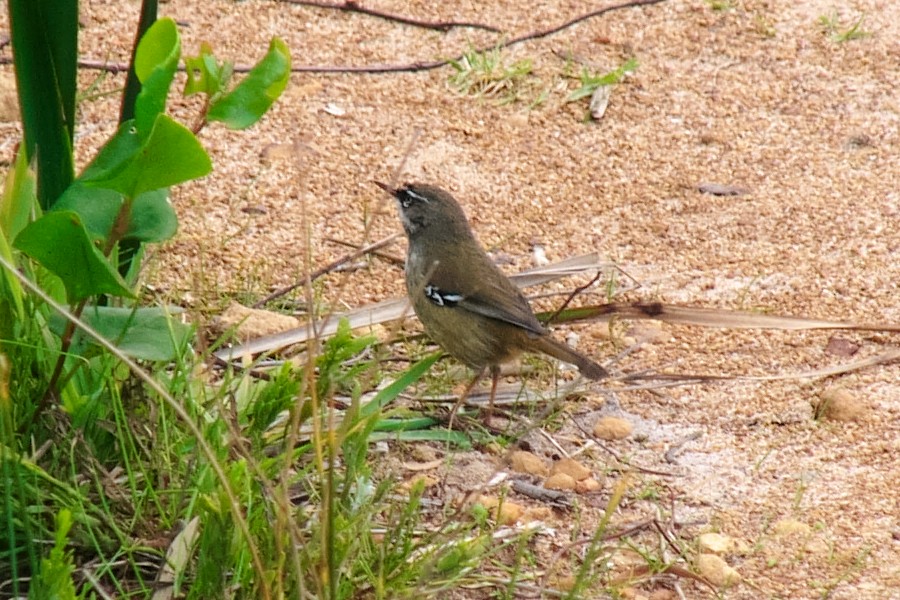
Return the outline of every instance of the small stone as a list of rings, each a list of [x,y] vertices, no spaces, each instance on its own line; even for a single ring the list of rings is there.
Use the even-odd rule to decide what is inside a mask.
[[[517,522],[524,515],[526,510],[524,506],[511,501],[493,496],[481,495],[478,500],[478,503],[488,510],[500,525],[511,525]]]
[[[548,521],[553,515],[551,508],[547,506],[536,506],[527,508],[521,519],[521,522],[528,523],[539,521]]]
[[[554,462],[551,468],[551,474],[562,473],[568,474],[577,481],[580,481],[586,479],[591,476],[591,471],[586,467],[577,461],[571,458],[564,458],[555,462]]]
[[[671,590],[664,588],[660,588],[653,591],[649,596],[649,600],[675,600],[677,597],[675,592]]]
[[[543,460],[532,453],[524,451],[513,451],[508,458],[508,463],[513,471],[521,473],[545,476],[549,473],[549,471]]]
[[[512,115],[508,118],[508,122],[515,127],[527,127],[529,122],[529,113],[525,112],[520,112]]]
[[[403,489],[408,491],[421,484],[423,489],[434,486],[438,483],[438,479],[428,475],[421,474],[413,477],[403,482],[400,486]]]
[[[294,317],[260,309],[247,308],[237,303],[232,303],[227,310],[220,315],[213,323],[213,329],[221,334],[230,333],[240,340],[245,341],[283,332],[299,327],[299,320]]]
[[[435,448],[424,444],[416,444],[411,447],[410,456],[417,462],[422,463],[434,461],[441,457],[441,456]]]
[[[731,552],[735,545],[734,539],[729,536],[711,532],[702,534],[698,538],[698,546],[701,551],[705,553],[716,554],[725,554]]]
[[[784,519],[774,523],[773,530],[776,535],[781,536],[808,535],[811,531],[811,527],[808,525],[799,521],[788,519]]]
[[[825,348],[825,353],[835,356],[846,358],[848,358],[856,354],[860,348],[860,345],[848,339],[837,336],[833,336],[829,340]]]
[[[293,143],[271,143],[262,148],[260,155],[260,159],[263,164],[271,164],[295,159],[297,156],[297,152]]]
[[[821,393],[815,407],[817,417],[834,421],[845,422],[858,420],[863,417],[866,411],[866,404],[855,396],[852,392],[841,386],[831,386]]]
[[[647,344],[667,342],[672,339],[671,334],[663,328],[662,323],[655,321],[648,321],[635,324],[626,331],[625,335],[635,339],[638,343]]]
[[[497,511],[496,518],[499,525],[511,525],[516,523],[525,514],[525,507],[514,502],[506,501],[499,506]]]
[[[600,490],[602,486],[601,486],[600,482],[593,478],[589,478],[584,480],[576,482],[575,491],[579,494],[585,494],[595,492]]]
[[[374,325],[364,326],[353,330],[355,334],[362,336],[365,335],[370,335],[375,337],[381,343],[387,343],[393,339],[393,333],[387,328],[379,324],[372,324]]]
[[[717,196],[736,196],[748,194],[749,190],[741,187],[732,185],[707,182],[698,185],[698,190],[699,192]]]
[[[712,554],[700,554],[697,558],[695,563],[699,574],[709,580],[709,582],[718,587],[728,587],[740,581],[740,576],[738,572],[727,564],[723,559],[716,555]]]
[[[815,536],[805,544],[804,549],[808,554],[826,555],[830,553],[832,549],[830,545],[824,540]]]
[[[593,434],[598,437],[605,440],[617,440],[626,438],[633,432],[633,425],[627,420],[620,418],[607,416],[599,419],[594,425],[593,430]]]
[[[575,479],[564,473],[557,473],[547,478],[544,483],[544,487],[547,489],[556,490],[574,490],[576,485]]]
[[[592,327],[587,332],[588,337],[596,341],[604,341],[612,339],[615,334],[611,329],[609,325],[601,325],[603,326]]]
[[[337,117],[342,117],[347,114],[347,110],[343,107],[334,103],[328,103],[323,107],[323,111],[330,115]]]
[[[558,576],[553,576],[549,578],[550,587],[564,592],[573,590],[574,588],[576,580],[574,576],[570,575],[560,575]]]

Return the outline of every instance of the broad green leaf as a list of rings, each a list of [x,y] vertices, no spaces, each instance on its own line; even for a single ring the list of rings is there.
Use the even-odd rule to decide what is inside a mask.
[[[278,38],[274,38],[265,57],[257,64],[235,89],[213,102],[207,115],[208,121],[220,121],[232,129],[244,129],[256,123],[283,92],[289,80],[291,67],[290,51],[285,43]]]
[[[116,191],[100,188],[90,187],[80,182],[75,182],[63,195],[55,206],[56,210],[70,210],[78,214],[92,239],[106,242],[125,199],[123,195]],[[143,242],[160,242],[171,238],[177,230],[177,217],[171,204],[168,200],[168,190],[163,188],[143,193],[132,202],[127,229],[122,239],[131,239]]]
[[[69,301],[73,303],[94,295],[107,294],[118,296],[134,297],[120,276],[92,242],[78,215],[70,211],[50,212],[28,225],[15,240],[15,247],[31,257],[60,278],[65,286]]]
[[[140,194],[133,202],[131,220],[124,239],[132,239],[144,242],[161,242],[172,238],[176,234],[178,223],[177,216],[173,207],[169,200],[168,189],[157,189]]]
[[[182,312],[179,308],[152,307],[135,309],[103,306],[93,306],[87,308],[81,316],[84,321],[129,357],[141,360],[162,361],[170,361],[181,355],[192,334],[192,327],[181,322],[176,313]],[[88,339],[89,344],[95,340]]]
[[[135,123],[140,136],[145,137],[150,134],[157,116],[164,111],[169,88],[176,72],[181,54],[181,45],[176,23],[170,18],[164,18],[157,21],[150,27],[139,43],[135,57],[135,72],[142,85],[141,91],[137,98],[135,108]]]
[[[116,218],[124,199],[121,193],[107,189],[91,187],[77,180],[66,190],[54,206],[55,211],[71,211],[78,214],[85,228],[92,240],[96,241],[105,242]]]
[[[145,192],[164,188],[207,175],[212,168],[210,159],[192,132],[166,115],[161,113],[156,119],[153,129],[146,141],[137,132],[133,122],[123,123],[116,135],[109,141],[83,173],[80,180],[87,185],[115,190],[129,197],[133,198]]]
[[[136,129],[135,123],[132,119],[121,124],[116,132],[101,148],[93,160],[84,170],[78,179],[84,183],[93,187],[103,187],[125,193],[125,189],[118,189],[108,182],[114,182],[121,178],[123,173],[128,170],[130,165],[138,160],[138,153],[142,150],[143,142]]]

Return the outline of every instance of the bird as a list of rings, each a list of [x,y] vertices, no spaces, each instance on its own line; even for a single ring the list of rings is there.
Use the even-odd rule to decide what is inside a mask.
[[[429,337],[451,356],[476,371],[477,375],[465,390],[451,413],[451,417],[473,387],[487,371],[491,373],[492,381],[488,416],[492,411],[501,365],[524,353],[542,353],[576,366],[582,375],[592,380],[601,380],[609,375],[606,369],[566,344],[553,338],[535,316],[526,298],[489,257],[476,238],[461,206],[450,193],[437,186],[423,183],[408,183],[396,188],[377,181],[377,185],[394,197],[408,242],[404,281],[413,309]]]

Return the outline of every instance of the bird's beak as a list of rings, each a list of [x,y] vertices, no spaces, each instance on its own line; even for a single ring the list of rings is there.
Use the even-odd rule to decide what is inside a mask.
[[[396,189],[386,184],[376,180],[377,181],[373,181],[377,186],[381,188],[388,193],[395,197],[396,197],[397,193]]]

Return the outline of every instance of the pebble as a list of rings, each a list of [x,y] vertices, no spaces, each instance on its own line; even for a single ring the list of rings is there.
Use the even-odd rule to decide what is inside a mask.
[[[808,535],[811,531],[811,527],[803,522],[791,519],[784,519],[775,523],[773,527],[774,533],[779,536]]]
[[[735,545],[734,539],[729,536],[717,533],[710,532],[702,534],[698,537],[698,546],[702,552],[713,554],[725,554],[731,552]]]
[[[579,481],[585,480],[591,476],[591,471],[586,467],[577,461],[571,458],[564,458],[555,462],[554,462],[551,468],[551,474],[564,473],[571,476],[574,480]]]
[[[557,473],[547,478],[544,483],[544,487],[547,489],[556,490],[574,490],[576,485],[576,480],[572,477],[564,473]]]
[[[626,438],[633,432],[633,425],[628,421],[622,418],[606,416],[599,419],[594,425],[593,430],[593,434],[598,437],[605,440],[617,440]]]
[[[546,465],[542,459],[532,453],[524,451],[513,451],[508,458],[508,463],[514,472],[544,476],[548,475],[549,471]]]
[[[850,391],[844,387],[835,385],[828,388],[821,393],[815,407],[817,416],[829,420],[843,422],[856,421],[863,417],[866,411],[866,404]]]
[[[740,581],[740,577],[739,573],[718,556],[713,554],[700,554],[696,560],[696,566],[699,574],[706,578],[709,582],[718,587],[728,587]]]

